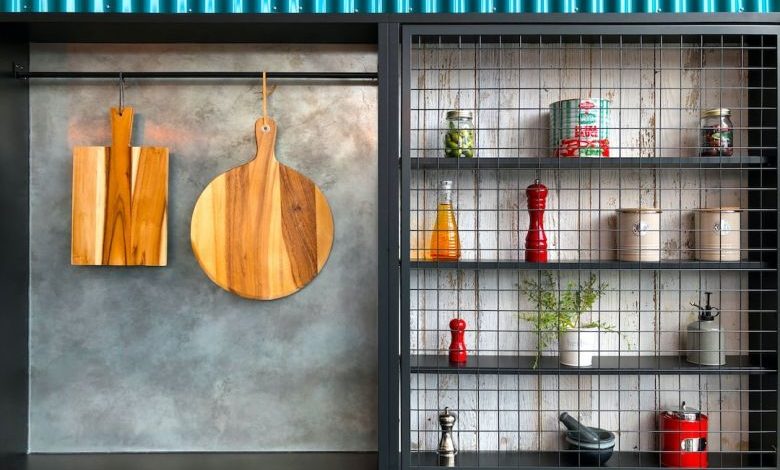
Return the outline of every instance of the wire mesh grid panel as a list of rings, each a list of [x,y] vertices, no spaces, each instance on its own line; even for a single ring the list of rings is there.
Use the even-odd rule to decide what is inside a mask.
[[[409,33],[406,39],[404,172],[401,198],[406,222],[401,255],[406,267],[402,296],[406,403],[401,424],[406,468],[453,466],[462,468],[599,466],[616,467],[696,467],[740,468],[775,466],[777,357],[777,295],[776,36],[756,34],[577,35],[465,33],[454,27],[451,34]]]

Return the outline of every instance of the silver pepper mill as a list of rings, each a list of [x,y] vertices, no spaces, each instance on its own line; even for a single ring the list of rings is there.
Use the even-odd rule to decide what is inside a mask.
[[[455,456],[457,452],[452,436],[452,430],[456,421],[456,416],[449,413],[449,408],[445,407],[444,412],[439,415],[439,420],[442,431],[442,435],[438,447],[439,466],[450,467],[455,467]]]

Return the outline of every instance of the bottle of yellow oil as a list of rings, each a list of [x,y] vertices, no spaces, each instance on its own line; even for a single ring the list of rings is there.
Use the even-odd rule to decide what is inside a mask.
[[[436,218],[428,249],[428,258],[432,260],[445,261],[452,261],[460,259],[460,244],[456,219],[452,203],[452,188],[453,182],[448,180],[440,181],[438,196],[438,202]]]

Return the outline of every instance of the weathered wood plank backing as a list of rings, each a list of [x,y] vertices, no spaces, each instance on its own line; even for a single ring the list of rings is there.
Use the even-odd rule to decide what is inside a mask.
[[[612,101],[610,142],[612,158],[696,157],[700,111],[712,107],[733,108],[735,156],[746,155],[746,58],[740,49],[706,49],[697,45],[627,44],[622,45],[540,44],[527,43],[477,46],[439,44],[412,50],[411,158],[440,158],[445,112],[454,108],[475,109],[477,155],[481,157],[526,158],[549,157],[548,104],[561,99],[599,96]],[[545,217],[550,261],[615,260],[616,209],[651,205],[662,209],[662,259],[687,260],[694,258],[694,208],[718,206],[747,206],[746,180],[742,172],[667,169],[575,170],[482,170],[477,172],[433,170],[413,172],[411,184],[411,257],[422,258],[435,216],[438,181],[453,180],[463,260],[521,260],[528,221],[525,188],[538,176],[550,189]],[[681,400],[704,410],[710,418],[709,450],[746,450],[747,376],[526,376],[413,374],[411,404],[412,450],[436,450],[439,434],[436,412],[448,406],[459,414],[455,433],[460,450],[560,450],[559,411],[575,411],[585,421],[617,432],[619,450],[655,450],[656,410],[678,406]],[[684,346],[684,329],[697,315],[688,302],[699,301],[701,291],[714,291],[713,304],[722,308],[721,325],[727,330],[726,347],[729,355],[747,355],[747,276],[738,272],[598,271],[599,280],[609,283],[608,293],[594,306],[593,317],[616,326],[623,335],[601,333],[600,346],[603,355],[679,355]],[[467,322],[466,343],[472,355],[533,355],[536,347],[530,325],[517,316],[531,307],[517,286],[534,272],[418,270],[411,274],[411,354],[446,354],[450,339],[448,321],[458,315]],[[563,282],[588,278],[589,271],[555,272]]]

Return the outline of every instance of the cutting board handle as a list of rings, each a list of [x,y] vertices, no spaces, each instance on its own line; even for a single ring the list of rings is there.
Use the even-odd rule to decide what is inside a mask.
[[[111,108],[112,149],[118,149],[128,147],[130,146],[134,112],[133,107],[123,107],[121,113],[118,108]]]
[[[105,228],[103,250],[103,264],[116,265],[126,265],[131,257],[131,205],[132,191],[131,187],[132,173],[132,164],[130,146],[130,136],[132,128],[133,114],[133,108],[125,107],[121,112],[116,108],[111,108],[111,118],[112,140],[108,163],[107,179],[108,185],[106,211],[110,216],[105,222]]]
[[[255,124],[255,130],[257,146],[257,152],[255,158],[258,164],[264,164],[276,162],[274,151],[277,129],[276,123],[273,119],[264,117],[257,120]]]

